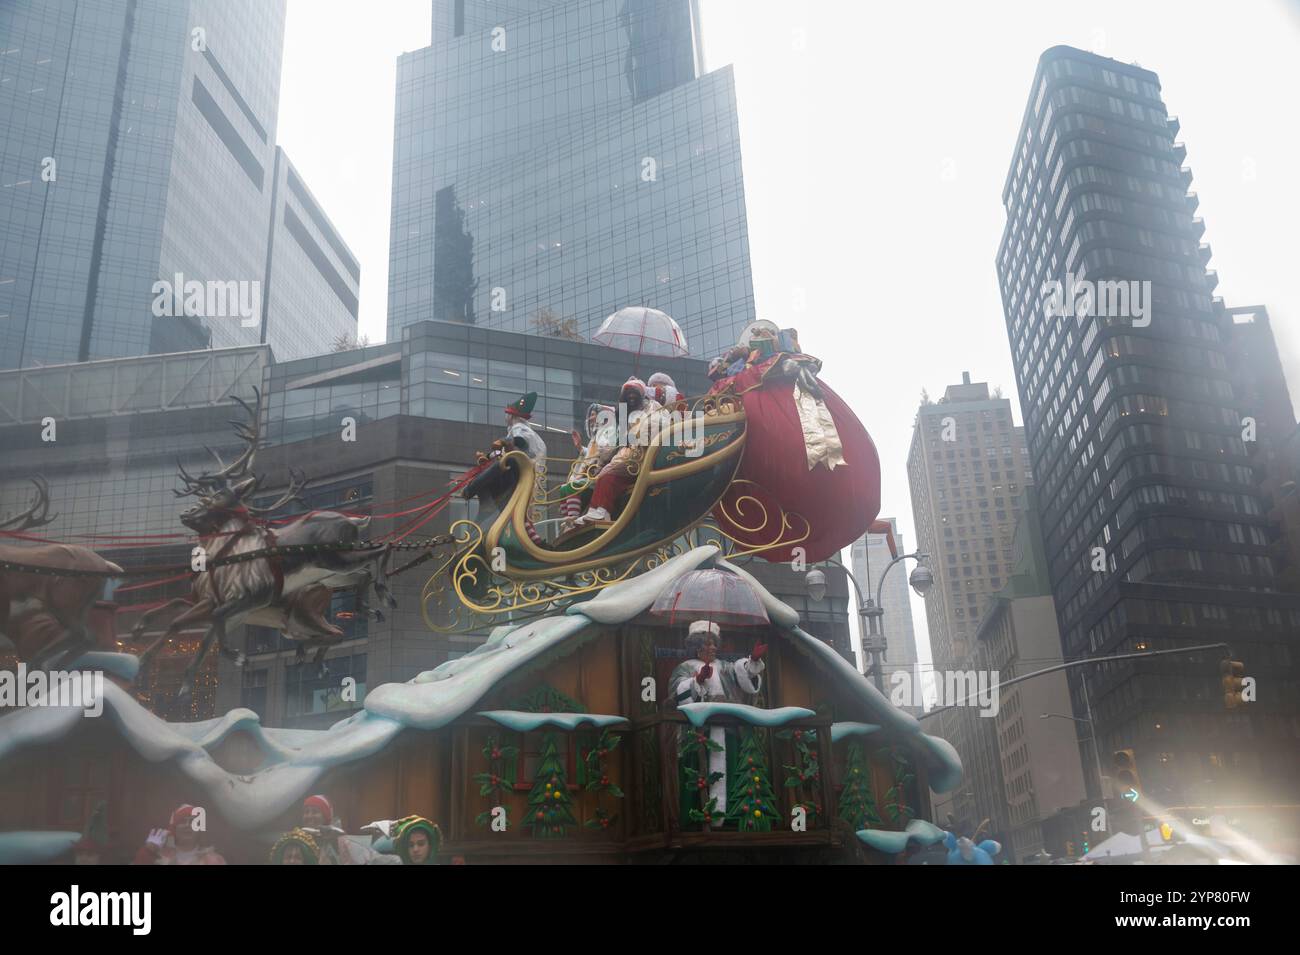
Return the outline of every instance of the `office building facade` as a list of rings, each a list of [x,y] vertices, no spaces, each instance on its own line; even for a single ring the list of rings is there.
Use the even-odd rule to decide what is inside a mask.
[[[968,658],[974,646],[975,628],[989,595],[1001,589],[1009,573],[1018,499],[1034,479],[1026,454],[1023,429],[1014,425],[1009,399],[991,396],[987,383],[972,383],[967,372],[961,384],[949,385],[940,401],[922,405],[918,410],[908,461],[909,481],[919,549],[929,554],[936,582],[925,598],[934,666],[942,670]]]
[[[587,340],[607,315],[628,304],[660,308],[681,323],[693,356],[709,358],[734,342],[754,314],[734,85],[730,68],[703,73],[694,0],[593,0],[515,3],[506,8],[486,0],[436,0],[432,44],[398,59],[387,338],[398,341],[405,325],[424,320],[457,321],[528,334],[558,324]]]
[[[263,292],[261,341],[270,344],[278,362],[308,357],[357,340],[357,331],[361,273],[360,264],[281,147],[276,147],[272,184],[272,212],[267,241],[267,262]]]
[[[1057,671],[1001,690],[996,718],[997,747],[1015,860],[1021,862],[1053,848],[1050,829],[1044,824],[1062,810],[1076,807],[1085,795],[1084,775],[1095,774],[1099,763],[1093,752],[1090,725],[1076,722],[1072,716],[1066,674]],[[1062,663],[1059,633],[1044,555],[1035,494],[1031,487],[1017,510],[1019,517],[1013,539],[1013,562],[1007,584],[989,599],[975,631],[983,658],[1002,683]],[[1085,740],[1089,762],[1081,763],[1078,739]]]
[[[285,8],[283,0],[108,1],[93,4],[62,0],[15,0],[0,7],[0,126],[6,130],[0,156],[0,369],[268,343],[289,355],[327,349],[329,342],[303,343],[299,328],[264,324],[263,300],[276,175],[276,135]]]
[[[976,639],[977,625],[992,596],[1004,586],[1011,571],[1018,501],[1034,477],[1025,452],[1023,430],[1014,425],[1009,400],[991,394],[986,382],[972,382],[965,372],[961,383],[948,386],[939,402],[927,402],[918,409],[908,461],[909,482],[919,549],[929,554],[935,582],[925,597],[935,684],[940,704],[954,703],[948,688],[957,686],[955,674],[989,672],[990,664]],[[957,748],[966,771],[966,783],[949,794],[935,797],[936,819],[951,814],[960,825],[990,818],[994,833],[1013,851],[1010,811],[1006,802],[994,719],[969,703],[937,715],[938,733]]]
[[[1084,678],[1104,751],[1133,747],[1144,787],[1161,803],[1186,805],[1293,790],[1300,761],[1296,635],[1300,606],[1278,590],[1278,531],[1268,519],[1242,438],[1245,419],[1263,414],[1234,381],[1230,322],[1217,298],[1197,205],[1176,118],[1168,116],[1156,73],[1067,47],[1053,47],[1040,58],[1004,189],[1007,222],[996,261],[1040,508],[1050,575],[1066,659],[1225,641],[1270,692],[1258,702],[1226,712],[1217,665],[1223,651],[1104,665],[1071,675],[1073,713],[1084,715]]]

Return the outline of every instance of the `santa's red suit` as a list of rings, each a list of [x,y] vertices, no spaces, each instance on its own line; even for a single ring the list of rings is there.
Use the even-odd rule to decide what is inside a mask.
[[[736,479],[713,514],[722,529],[747,547],[758,547],[779,539],[790,542],[758,552],[768,561],[785,562],[793,559],[795,546],[803,549],[802,559],[811,562],[827,559],[868,532],[879,510],[881,481],[878,454],[867,431],[846,403],[815,375],[821,363],[809,356],[780,352],[714,384],[710,394],[729,392],[740,398],[746,413],[746,444]],[[782,533],[781,511],[785,511],[791,526]]]

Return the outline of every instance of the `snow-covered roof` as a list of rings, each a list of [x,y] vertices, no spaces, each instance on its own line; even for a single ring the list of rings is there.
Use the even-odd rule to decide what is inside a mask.
[[[309,793],[323,772],[379,753],[404,729],[433,730],[447,725],[468,712],[505,676],[540,658],[593,625],[619,625],[640,616],[682,574],[708,564],[732,572],[749,581],[762,600],[773,624],[823,664],[864,707],[876,727],[894,732],[906,740],[927,767],[930,787],[941,793],[957,787],[963,770],[955,749],[944,740],[925,734],[915,718],[894,705],[829,645],[801,630],[797,612],[771,595],[749,573],[719,558],[716,546],[703,546],[679,555],[651,571],[607,588],[594,598],[558,614],[494,631],[487,641],[469,653],[403,683],[384,684],[369,690],[362,710],[325,730],[263,728],[256,713],[241,707],[211,721],[172,723],[143,708],[127,691],[109,681],[104,684],[103,711],[139,755],[152,762],[170,761],[206,794],[209,806],[236,827],[252,831],[269,823]],[[21,748],[52,744],[73,730],[83,716],[80,708],[21,708],[0,718],[0,763]],[[264,754],[265,766],[250,775],[229,773],[215,762],[211,751],[236,729],[248,733]]]

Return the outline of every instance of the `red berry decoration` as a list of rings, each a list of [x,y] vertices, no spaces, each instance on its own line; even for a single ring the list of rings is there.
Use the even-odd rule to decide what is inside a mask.
[[[493,749],[491,754],[493,759],[499,759],[502,755],[500,749]]]
[[[609,777],[606,775],[601,777],[600,782],[603,785],[609,785]]]
[[[801,730],[794,730],[793,737],[796,741],[801,739],[803,734]]]
[[[541,821],[544,819],[544,815],[542,811],[538,811],[535,816],[537,821]]]
[[[706,788],[707,784],[706,780],[700,778],[697,783],[697,787],[701,790]]]

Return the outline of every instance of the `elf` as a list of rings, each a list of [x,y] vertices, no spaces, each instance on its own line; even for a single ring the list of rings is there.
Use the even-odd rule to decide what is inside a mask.
[[[437,825],[424,817],[412,815],[396,822],[393,827],[393,841],[395,849],[404,864],[433,864],[441,842],[441,831]]]
[[[378,853],[349,839],[345,830],[337,820],[330,800],[325,795],[318,794],[307,797],[303,804],[301,830],[313,837],[319,849],[319,865],[356,865],[373,864],[377,862]]]
[[[501,457],[510,451],[522,450],[536,463],[544,464],[547,453],[546,445],[536,430],[528,425],[538,397],[537,392],[529,392],[505,408],[506,432],[504,438],[495,440],[489,452],[476,452],[478,465],[492,464],[470,481],[461,493],[465,499],[478,499],[480,508],[479,522],[483,524],[483,514],[501,510],[514,491],[518,481],[518,473],[514,468],[501,466]]]
[[[169,828],[152,829],[145,843],[136,854],[134,864],[172,865],[225,865],[225,860],[213,847],[200,845],[200,834],[192,828],[197,811],[193,805],[185,804],[176,809],[171,816]]]
[[[285,834],[276,842],[270,853],[270,865],[315,865],[320,863],[320,848],[311,834],[299,827]]]

